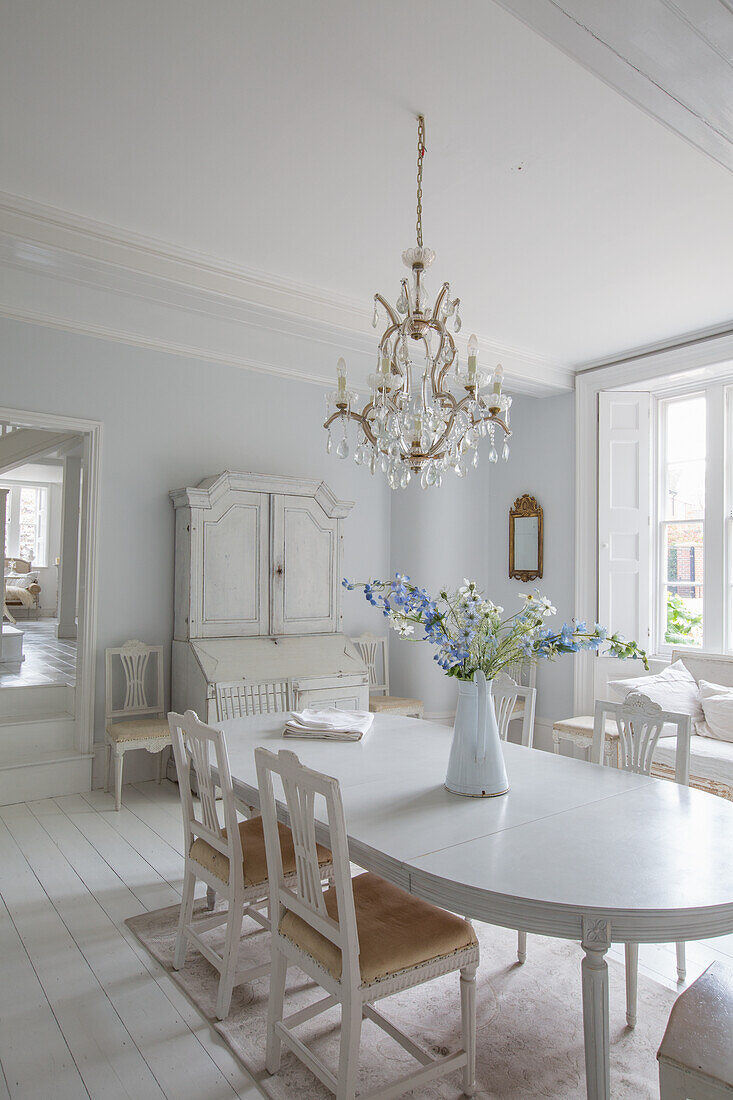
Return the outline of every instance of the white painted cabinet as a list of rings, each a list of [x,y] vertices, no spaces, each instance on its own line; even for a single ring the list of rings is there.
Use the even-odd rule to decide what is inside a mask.
[[[338,632],[341,625],[341,592],[340,581],[342,522],[353,504],[337,500],[324,483],[227,472],[214,479],[207,479],[199,486],[170,493],[176,510],[176,555],[175,638],[237,637]]]
[[[172,690],[174,709],[191,707],[211,721],[215,718],[215,683],[231,679],[257,680],[288,677],[292,681],[295,706],[334,705],[346,709],[368,709],[368,676],[360,655],[341,631],[341,555],[343,521],[353,504],[338,500],[323,482],[227,472],[171,494],[176,513],[175,602]]]

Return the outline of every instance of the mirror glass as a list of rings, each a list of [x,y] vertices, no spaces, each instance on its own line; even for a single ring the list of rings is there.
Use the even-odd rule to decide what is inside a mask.
[[[538,516],[518,517],[513,518],[514,524],[514,570],[533,572],[538,571],[539,521]]]

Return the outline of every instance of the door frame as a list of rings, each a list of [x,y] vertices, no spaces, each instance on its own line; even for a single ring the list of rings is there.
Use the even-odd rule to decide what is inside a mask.
[[[95,672],[97,641],[99,517],[100,513],[100,479],[102,436],[102,422],[24,409],[0,407],[0,420],[20,423],[31,428],[74,433],[82,436],[83,488],[80,513],[79,619],[77,637],[77,675],[75,693],[75,749],[80,754],[90,756],[90,790],[91,786],[91,767],[94,749]]]

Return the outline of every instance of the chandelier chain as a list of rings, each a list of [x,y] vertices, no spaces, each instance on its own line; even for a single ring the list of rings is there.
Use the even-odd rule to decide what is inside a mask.
[[[423,161],[426,150],[425,141],[425,122],[424,118],[421,114],[418,118],[418,138],[417,161],[417,216],[416,220],[417,244],[421,248],[423,245],[422,214],[422,193]]]

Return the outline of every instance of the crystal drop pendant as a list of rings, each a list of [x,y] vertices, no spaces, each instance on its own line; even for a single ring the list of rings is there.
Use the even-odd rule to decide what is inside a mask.
[[[347,439],[345,435],[340,441],[335,452],[340,459],[346,459],[351,451]]]
[[[489,452],[489,461],[494,465],[498,460],[498,454],[494,445],[493,444]]]
[[[454,324],[454,330],[457,334],[461,331],[462,326],[462,322],[460,314],[457,308],[455,315]]]
[[[408,304],[404,289],[397,301],[396,305],[397,311],[401,314],[407,314]]]
[[[373,450],[369,462],[369,469],[371,474],[373,475],[376,473],[377,463],[377,454]]]
[[[330,429],[327,434],[326,449],[326,453],[329,454],[332,452],[333,445],[331,431],[330,433]]]
[[[375,300],[374,309],[372,323],[372,327],[376,329],[378,322],[378,313],[377,304]]]
[[[505,462],[508,461],[510,452],[508,443],[506,441],[503,446],[502,453],[502,458]]]
[[[474,449],[472,459],[472,465],[475,469],[478,465],[478,449]]]

